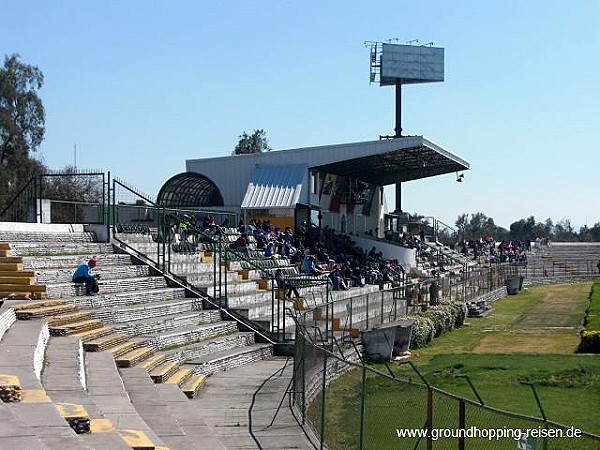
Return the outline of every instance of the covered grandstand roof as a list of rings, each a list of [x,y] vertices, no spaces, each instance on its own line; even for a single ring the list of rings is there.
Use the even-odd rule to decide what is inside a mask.
[[[307,165],[295,165],[291,166],[260,167],[255,169],[251,178],[243,200],[241,204],[241,209],[262,208],[293,208],[299,201],[304,175],[307,170]]]
[[[217,186],[209,179],[201,174],[186,172],[174,176],[165,182],[158,193],[156,203],[162,206],[169,207],[191,207],[214,206],[223,206],[223,198]]]
[[[392,139],[302,148],[250,154],[186,160],[186,171],[201,174],[210,179],[219,189],[226,205],[240,205],[247,191],[255,169],[264,167],[304,165],[306,168],[302,184],[307,187],[309,171],[314,170],[355,178],[362,181],[382,186],[430,177],[469,169],[469,163],[421,136],[408,136]],[[307,203],[307,194],[303,192],[299,201]]]

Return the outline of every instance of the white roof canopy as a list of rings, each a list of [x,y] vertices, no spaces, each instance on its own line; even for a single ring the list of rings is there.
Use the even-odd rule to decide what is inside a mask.
[[[288,166],[270,166],[258,167],[254,169],[241,205],[241,209],[255,209],[294,208],[298,202],[301,194],[303,180],[307,173],[308,169],[308,165],[292,165]]]

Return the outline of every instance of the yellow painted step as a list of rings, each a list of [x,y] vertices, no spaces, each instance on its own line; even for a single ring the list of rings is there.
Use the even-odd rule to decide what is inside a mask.
[[[49,326],[49,330],[51,335],[56,336],[64,336],[76,333],[78,333],[102,327],[102,321],[99,319],[90,319],[77,322],[68,323],[63,325],[57,326]]]
[[[139,362],[147,359],[154,355],[154,350],[150,347],[139,347],[120,356],[115,359],[117,366],[123,368],[127,367],[131,367],[135,365]]]
[[[129,341],[107,348],[105,351],[113,355],[114,359],[137,348],[141,345],[139,342],[133,341]]]
[[[121,436],[130,447],[134,450],[155,450],[156,447],[144,432],[139,430],[124,429],[126,430],[117,430]]]
[[[208,376],[204,374],[199,374],[201,375],[196,375],[189,378],[181,387],[181,389],[187,397],[191,399],[195,397],[205,384]]]
[[[65,304],[65,305],[52,306],[39,308],[29,309],[23,309],[16,312],[17,319],[22,320],[27,320],[32,318],[39,317],[50,316],[62,312],[66,312],[78,310],[76,305]]]
[[[105,336],[83,343],[84,350],[91,352],[96,351],[102,351],[107,348],[120,344],[128,340],[129,336],[123,334],[117,333]]]
[[[4,402],[17,402],[21,401],[21,397],[22,389],[19,378],[17,376],[9,374],[0,374],[0,399]]]
[[[72,335],[81,339],[85,343],[111,334],[115,331],[113,327],[102,327],[82,332],[76,333]]]
[[[19,271],[23,270],[23,264],[21,263],[0,263],[0,271]]]
[[[90,424],[90,419],[89,415],[83,406],[79,404],[65,403],[55,403],[55,406],[63,418],[68,422],[71,427],[77,434],[88,433],[91,431]]]
[[[21,391],[21,403],[51,403],[52,401],[44,389],[26,389]]]
[[[79,312],[71,313],[61,314],[53,316],[48,322],[48,326],[59,326],[72,323],[91,319],[92,317],[89,312],[81,311],[77,311]]]
[[[54,306],[65,305],[67,301],[58,299],[56,300],[52,300],[30,301],[21,303],[11,306],[16,312],[23,309],[27,309],[29,310],[35,308],[40,308]]]
[[[114,423],[109,419],[103,418],[90,419],[90,430],[92,434],[105,432],[109,432],[115,430]]]
[[[180,369],[176,372],[165,381],[163,382],[166,384],[175,384],[179,386],[180,386],[192,376],[192,371],[189,369]]]
[[[17,263],[22,264],[23,262],[22,257],[18,256],[0,256],[0,263]]]
[[[28,277],[8,276],[4,276],[2,271],[0,273],[0,284],[16,285],[33,285],[36,281],[34,277]]]
[[[161,354],[156,355],[152,356],[151,357],[139,363],[137,366],[138,367],[142,368],[149,372],[165,361],[165,356]]]
[[[29,270],[24,270],[20,271],[1,271],[0,274],[1,276],[12,277],[24,277],[29,278],[37,276],[35,275],[37,274],[33,271]]]
[[[4,284],[0,285],[0,292],[6,292],[10,293],[15,292],[15,293],[22,292],[34,292],[36,293],[41,292],[46,293],[46,285],[28,285],[9,283]]]
[[[161,364],[150,371],[149,374],[152,379],[155,383],[162,383],[166,380],[178,370],[180,363],[175,361],[166,361]]]

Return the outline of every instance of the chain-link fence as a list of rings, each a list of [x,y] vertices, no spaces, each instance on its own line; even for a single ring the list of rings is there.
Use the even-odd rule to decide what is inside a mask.
[[[398,378],[391,369],[385,373],[363,363],[360,350],[357,346],[339,344],[336,339],[316,341],[300,324],[295,343],[294,374],[291,404],[304,425],[311,428],[318,441],[314,444],[319,448],[328,448],[334,450],[365,449],[383,450],[388,449],[412,449],[443,450],[453,449],[496,450],[500,449],[513,450],[599,450],[600,436],[546,420],[499,410],[467,398],[462,398],[428,385],[415,368],[414,377]],[[342,382],[333,382],[342,377]]]

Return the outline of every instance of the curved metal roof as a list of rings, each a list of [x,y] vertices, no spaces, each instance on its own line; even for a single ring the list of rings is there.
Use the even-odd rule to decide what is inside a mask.
[[[174,176],[165,182],[161,188],[157,196],[157,202],[160,206],[171,207],[205,207],[224,206],[223,198],[219,189],[212,180],[205,176],[194,172],[185,172]]]

